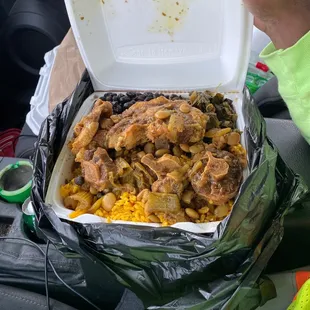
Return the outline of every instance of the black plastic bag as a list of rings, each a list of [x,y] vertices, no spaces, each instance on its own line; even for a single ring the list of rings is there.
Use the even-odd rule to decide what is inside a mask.
[[[34,182],[32,196],[40,230],[67,255],[85,256],[97,263],[99,276],[101,267],[105,268],[115,275],[116,279],[137,294],[150,309],[255,309],[264,300],[257,281],[283,237],[283,218],[288,209],[303,199],[309,191],[302,180],[285,165],[271,141],[266,137],[265,124],[255,105],[251,100],[247,89],[244,94],[244,116],[246,124],[245,136],[249,157],[250,175],[243,184],[231,215],[223,221],[213,235],[200,235],[170,228],[152,228],[113,224],[91,224],[85,225],[60,221],[50,207],[44,204],[45,197],[52,171],[74,117],[84,101],[93,91],[88,75],[85,73],[70,102],[58,105],[42,126],[36,149],[34,167]]]

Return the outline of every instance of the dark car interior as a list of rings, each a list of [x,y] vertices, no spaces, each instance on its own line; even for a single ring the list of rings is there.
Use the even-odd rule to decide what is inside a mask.
[[[143,309],[141,302],[129,291],[122,286],[106,271],[105,277],[102,273],[97,277],[96,265],[84,258],[67,259],[54,247],[35,237],[23,223],[20,206],[0,201],[0,309],[46,309],[46,274],[48,278],[48,287],[50,302],[50,309],[117,309],[136,310]],[[60,44],[70,27],[63,0],[0,0],[0,86],[1,98],[0,131],[15,128],[23,129],[26,115],[30,108],[29,103],[38,82],[40,69],[44,64],[44,54]],[[277,146],[282,157],[292,169],[303,177],[306,183],[310,186],[310,170],[309,165],[310,149],[291,119],[287,109],[277,90],[277,81],[274,77],[254,95],[257,104],[266,121],[268,134]],[[275,254],[272,258],[265,273],[267,274],[292,270],[310,265],[310,245],[306,237],[310,230],[310,206],[303,205],[286,216],[284,238]],[[32,155],[36,137],[27,137],[27,132],[22,132],[25,136],[16,145],[16,157],[28,158]],[[46,267],[45,255],[46,251],[61,280],[56,276],[52,269]],[[14,158],[8,159],[1,159],[1,166],[14,161]]]
[[[0,0],[0,65],[1,75],[0,79],[3,107],[0,122],[1,126],[0,130],[15,127],[22,127],[25,119],[25,115],[29,109],[29,101],[35,90],[38,81],[40,69],[44,64],[44,55],[60,43],[67,32],[70,26],[63,0],[48,1],[26,0],[28,1],[10,0]]]

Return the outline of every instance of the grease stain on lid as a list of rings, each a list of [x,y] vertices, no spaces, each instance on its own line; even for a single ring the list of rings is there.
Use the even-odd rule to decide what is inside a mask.
[[[173,41],[173,36],[175,32],[181,28],[185,21],[188,13],[190,9],[190,3],[195,0],[168,0],[170,1],[164,0],[153,0],[157,12],[155,20],[152,24],[149,29],[150,32],[154,32],[167,33]]]

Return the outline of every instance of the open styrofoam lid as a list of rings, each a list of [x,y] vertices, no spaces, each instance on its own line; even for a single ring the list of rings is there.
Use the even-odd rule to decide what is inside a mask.
[[[90,72],[93,83],[96,90],[117,89],[127,90],[134,89],[141,89],[154,90],[158,89],[171,90],[210,89],[221,86],[221,91],[228,91],[237,90],[243,87],[250,52],[252,28],[252,18],[243,6],[243,0],[66,0],[67,9],[75,37],[86,66]]]

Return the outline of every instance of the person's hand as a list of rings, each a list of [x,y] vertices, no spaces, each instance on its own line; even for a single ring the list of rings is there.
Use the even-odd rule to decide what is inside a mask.
[[[255,18],[255,24],[259,29],[263,31],[268,35],[269,35],[275,46],[279,49],[283,48],[284,49],[293,45],[310,30],[310,0],[244,0],[245,4],[248,8]]]

